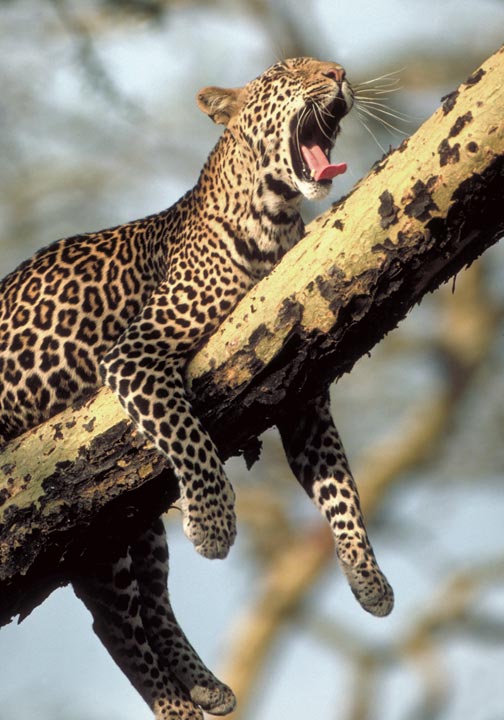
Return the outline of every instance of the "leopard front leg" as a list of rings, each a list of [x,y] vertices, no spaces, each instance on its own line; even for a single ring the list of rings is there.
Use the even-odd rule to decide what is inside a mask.
[[[123,406],[142,434],[166,456],[179,482],[181,508],[185,533],[201,555],[211,558],[225,558],[236,536],[236,524],[234,506],[234,491],[224,472],[216,447],[198,418],[194,415],[185,387],[183,374],[187,358],[203,332],[177,316],[175,304],[161,287],[141,313],[102,360],[100,368],[103,380],[117,395]]]
[[[342,443],[331,416],[329,396],[328,391],[298,411],[300,416],[291,411],[278,425],[289,464],[299,482],[331,526],[340,565],[356,598],[365,610],[377,616],[384,616],[390,613],[393,607],[393,591],[378,565],[364,525],[357,487],[351,473]]]
[[[169,597],[168,586],[169,555],[163,521],[159,519],[131,545],[131,552],[141,598],[141,611],[144,625],[151,645],[155,650],[163,663],[187,691],[193,702],[214,715],[223,715],[232,711],[236,703],[235,696],[229,687],[218,680],[205,665],[192,646],[179,625],[172,609]]]

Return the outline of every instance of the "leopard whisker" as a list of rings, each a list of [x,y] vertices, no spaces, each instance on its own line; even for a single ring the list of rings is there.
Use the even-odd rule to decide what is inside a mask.
[[[393,131],[393,133],[397,133],[403,136],[408,136],[408,133],[402,130],[396,126],[386,120],[377,113],[365,107],[361,106],[358,109],[358,114],[361,118],[362,113],[375,120],[390,131]]]
[[[300,135],[305,122],[308,116],[309,111],[307,106],[305,106],[302,111],[299,117],[296,125],[295,140],[296,144],[296,148],[298,152],[300,157],[302,157]]]
[[[411,116],[388,106],[384,103],[376,101],[363,101],[359,98],[355,104],[362,109],[368,109],[374,112],[378,115],[383,115],[394,118],[402,122],[411,122],[415,119]]]
[[[368,88],[364,91],[355,91],[354,97],[359,100],[375,100],[381,96],[385,96],[385,99],[393,93],[398,92],[405,88],[401,85],[396,86],[398,87],[390,88],[385,88],[381,89],[375,88]]]
[[[318,126],[323,136],[332,144],[332,134],[326,131],[323,126],[324,125],[327,130],[330,130],[330,125],[325,121],[323,116],[322,109],[316,105],[313,106],[314,116],[316,120]]]
[[[356,91],[364,86],[372,85],[377,83],[382,80],[386,81],[380,87],[395,86],[399,81],[399,77],[393,77],[398,75],[406,69],[404,67],[399,69],[385,73],[381,75],[366,81],[363,81],[354,85],[354,90]]]
[[[380,142],[377,137],[368,124],[357,108],[357,115],[361,124],[364,128],[366,130],[383,153],[386,154],[387,152],[383,146]]]

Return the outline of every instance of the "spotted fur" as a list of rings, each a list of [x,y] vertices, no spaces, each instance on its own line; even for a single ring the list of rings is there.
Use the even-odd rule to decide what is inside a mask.
[[[391,612],[393,605],[393,591],[378,566],[366,532],[361,511],[358,491],[350,469],[340,437],[331,416],[329,394],[326,392],[302,408],[303,412],[285,414],[278,425],[289,464],[299,482],[330,525],[334,536],[339,563],[355,596],[363,608],[374,615],[383,616]]]
[[[216,447],[191,408],[183,378],[187,358],[211,334],[241,298],[304,234],[300,208],[301,198],[316,199],[326,196],[331,183],[312,167],[305,148],[329,155],[339,130],[339,120],[352,108],[353,94],[341,66],[305,57],[278,63],[242,88],[229,90],[210,86],[198,94],[198,107],[226,129],[205,164],[196,186],[166,211],[107,230],[63,239],[37,253],[5,279],[0,287],[0,445],[106,384],[115,392],[135,425],[168,459],[179,483],[184,530],[200,553],[208,557],[225,557],[235,537],[234,491],[224,473]],[[202,663],[175,620],[166,589],[168,556],[162,525],[158,522],[111,563],[89,569],[87,575],[75,581],[75,589],[93,613],[95,629],[117,662],[159,718],[200,718],[199,706],[214,713],[227,713],[234,707],[234,696]],[[314,401],[298,421],[281,423],[283,441],[293,472],[332,526],[340,562],[360,603],[374,614],[386,614],[392,607],[392,594],[375,561],[362,520],[357,492],[325,397]]]
[[[235,698],[231,689],[219,681],[203,663],[178,624],[171,606],[167,588],[168,576],[168,551],[163,522],[159,519],[112,563],[108,560],[101,564],[94,562],[85,575],[73,580],[74,589],[93,615],[95,631],[111,655],[158,718],[202,718],[198,706],[215,715],[227,714],[235,707]]]

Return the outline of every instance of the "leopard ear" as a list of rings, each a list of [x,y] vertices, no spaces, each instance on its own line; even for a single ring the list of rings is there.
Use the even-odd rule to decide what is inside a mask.
[[[237,114],[244,103],[246,98],[245,88],[231,88],[229,89],[212,86],[201,89],[197,95],[197,103],[200,110],[206,114],[217,124],[222,124],[227,126],[231,119]]]

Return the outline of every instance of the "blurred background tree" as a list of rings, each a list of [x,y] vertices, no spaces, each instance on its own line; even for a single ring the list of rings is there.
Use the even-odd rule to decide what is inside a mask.
[[[197,556],[182,536],[178,514],[170,513],[173,602],[183,626],[205,659],[236,689],[240,705],[233,718],[349,720],[499,720],[504,717],[504,541],[501,518],[504,506],[503,378],[504,253],[497,245],[451,286],[427,299],[393,334],[334,388],[335,414],[358,480],[376,552],[396,591],[396,609],[389,619],[368,617],[355,603],[337,568],[331,538],[289,473],[275,431],[265,434],[263,460],[248,474],[238,459],[227,467],[239,497],[239,540],[226,563],[210,563]],[[195,109],[194,96],[206,84],[240,85],[283,56],[309,55],[341,62],[355,82],[397,71],[398,83],[388,102],[409,121],[390,120],[398,132],[367,119],[367,128],[350,115],[334,152],[350,169],[333,191],[333,201],[353,185],[390,144],[395,145],[438,106],[441,96],[455,88],[502,42],[504,4],[498,0],[384,0],[380,3],[362,0],[250,0],[211,2],[185,0],[4,0],[0,2],[1,79],[0,122],[0,254],[3,275],[38,248],[61,236],[113,225],[170,206],[193,182],[219,131]],[[150,714],[93,636],[87,613],[68,588],[57,592],[20,625],[0,630],[0,720],[148,719]],[[308,219],[324,207],[305,207]]]

